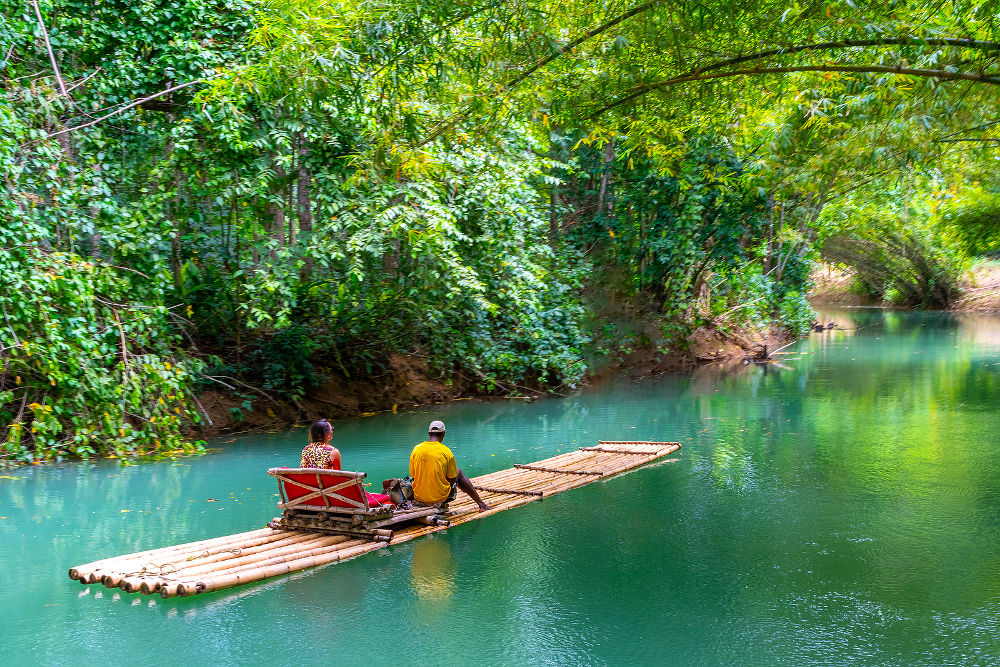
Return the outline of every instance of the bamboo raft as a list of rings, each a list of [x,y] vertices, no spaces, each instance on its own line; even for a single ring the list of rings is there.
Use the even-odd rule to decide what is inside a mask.
[[[100,583],[109,588],[119,588],[128,593],[157,594],[164,598],[193,595],[226,589],[305,569],[348,559],[391,545],[398,544],[543,498],[639,467],[673,453],[681,447],[675,442],[623,441],[599,441],[598,447],[585,447],[530,464],[523,464],[471,479],[483,500],[493,506],[489,511],[478,512],[476,504],[463,492],[448,504],[448,525],[405,525],[392,533],[388,540],[378,541],[346,535],[337,535],[268,528],[109,558],[70,568],[69,577],[85,585]]]

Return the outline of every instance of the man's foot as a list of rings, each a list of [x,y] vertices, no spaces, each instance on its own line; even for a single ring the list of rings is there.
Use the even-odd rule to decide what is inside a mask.
[[[491,509],[493,508],[489,505],[485,503],[480,503],[479,506],[479,512],[483,512]]]

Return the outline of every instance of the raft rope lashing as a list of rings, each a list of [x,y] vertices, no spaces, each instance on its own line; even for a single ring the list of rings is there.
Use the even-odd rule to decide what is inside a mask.
[[[500,494],[532,496],[536,496],[540,497],[544,495],[541,491],[509,489],[481,486],[474,486],[473,488],[479,491],[483,491]]]
[[[611,448],[599,447],[581,447],[579,450],[589,452],[596,452],[645,456],[650,456],[655,455],[658,451],[634,451]],[[666,445],[671,443],[662,443]],[[648,443],[640,443],[644,445]]]
[[[656,441],[609,441],[599,440],[598,445],[652,445],[656,446],[665,445],[679,445],[679,442],[674,442],[666,441],[668,442]],[[580,449],[586,449],[585,447]]]
[[[122,576],[129,577],[140,577],[157,576],[165,580],[172,580],[171,574],[177,574],[179,570],[176,564],[181,563],[190,562],[198,559],[211,556],[210,551],[206,550],[196,555],[192,555],[187,557],[181,561],[173,562],[166,562],[158,565],[153,562],[143,566],[141,570],[126,573]],[[218,553],[231,553],[235,556],[241,555],[243,551],[243,547],[236,547],[223,550]]]
[[[586,475],[603,476],[605,473],[598,471],[583,471],[569,470],[536,466],[525,464],[514,464],[514,468],[546,472],[581,475]]]

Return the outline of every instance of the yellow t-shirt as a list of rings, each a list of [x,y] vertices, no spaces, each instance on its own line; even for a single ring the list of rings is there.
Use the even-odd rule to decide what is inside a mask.
[[[447,478],[455,478],[457,474],[457,463],[452,453],[443,443],[432,441],[424,441],[416,446],[411,453],[409,464],[409,473],[413,480],[413,490],[415,499],[422,503],[438,503],[444,501],[450,493],[451,486]]]

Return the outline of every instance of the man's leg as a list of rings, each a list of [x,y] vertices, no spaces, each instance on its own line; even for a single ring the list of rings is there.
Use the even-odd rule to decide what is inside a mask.
[[[485,511],[491,509],[491,506],[483,502],[473,485],[470,479],[466,476],[462,470],[458,470],[458,475],[456,481],[456,485],[464,492],[468,495],[478,504],[480,511]]]

